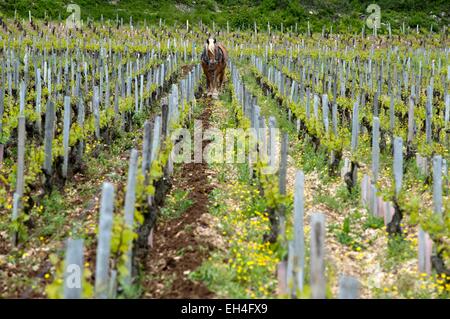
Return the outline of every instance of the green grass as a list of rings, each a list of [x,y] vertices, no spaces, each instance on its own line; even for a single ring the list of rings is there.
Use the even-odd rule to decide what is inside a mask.
[[[328,230],[335,236],[339,243],[343,245],[347,246],[354,250],[358,250],[366,248],[362,242],[363,238],[360,227],[358,227],[361,223],[363,216],[358,210],[346,216],[341,226],[336,223],[329,225]]]
[[[172,193],[167,196],[164,207],[161,208],[160,215],[161,219],[172,219],[180,217],[191,205],[192,207],[193,201],[189,197],[189,190],[176,189]]]
[[[37,235],[46,237],[58,234],[58,230],[64,225],[66,208],[63,196],[57,191],[53,191],[50,195],[45,198],[42,203],[43,208],[43,212],[40,216],[42,219],[42,227],[39,227]]]
[[[363,229],[370,229],[368,228],[375,229],[379,229],[383,227],[384,226],[384,222],[383,218],[380,218],[375,216],[371,214],[369,214],[367,219],[363,225]]]
[[[209,194],[209,212],[214,216],[218,217],[221,221],[218,227],[223,233],[223,237],[229,246],[226,250],[217,250],[210,255],[209,259],[204,261],[201,266],[189,275],[191,280],[200,281],[203,283],[220,298],[250,298],[252,292],[261,293],[257,288],[265,285],[272,286],[273,276],[272,272],[268,271],[267,267],[257,266],[254,260],[256,252],[248,248],[241,248],[248,243],[235,240],[239,236],[235,227],[242,227],[244,222],[248,224],[241,231],[247,232],[246,239],[255,243],[262,243],[263,232],[260,226],[252,226],[251,221],[259,218],[256,212],[261,212],[265,210],[265,203],[264,199],[257,195],[253,186],[241,182],[233,191],[217,188]],[[241,194],[246,193],[247,187],[251,195],[245,201],[241,201],[239,207],[239,211],[234,211],[227,205],[225,200],[230,198],[239,199]],[[251,278],[243,279],[239,274],[239,269],[250,273]],[[253,263],[252,267],[250,263],[245,263],[244,259]],[[263,293],[268,294],[269,293],[266,289]],[[236,221],[241,219],[241,223]]]
[[[310,173],[314,171],[318,171],[320,176],[327,175],[327,154],[320,147],[316,152],[313,145],[304,140],[300,143],[296,143],[294,152],[295,154],[297,150],[301,152],[302,156],[299,157],[297,161],[297,165],[302,168],[305,174]]]
[[[403,262],[416,257],[417,253],[412,247],[405,239],[400,236],[396,236],[389,239],[388,243],[387,252],[387,257],[383,263],[383,267],[387,270],[391,270],[395,269],[396,265],[400,264]]]
[[[14,16],[15,9],[20,17],[28,18],[28,10],[31,10],[33,16],[40,18],[48,17],[52,19],[65,19],[70,15],[66,10],[66,4],[75,3],[81,7],[81,19],[93,18],[98,21],[103,14],[105,23],[110,18],[115,25],[116,16],[123,19],[125,24],[129,24],[129,17],[132,16],[134,24],[139,22],[142,26],[145,22],[155,24],[161,19],[168,25],[185,25],[186,20],[190,20],[192,25],[202,22],[211,28],[214,20],[217,31],[218,27],[226,28],[227,20],[231,28],[240,28],[253,29],[255,21],[259,30],[267,30],[267,21],[270,21],[272,30],[280,30],[283,23],[283,30],[297,27],[298,32],[307,32],[307,21],[310,21],[311,29],[315,32],[321,32],[324,25],[329,31],[333,27],[333,32],[360,32],[365,20],[370,15],[364,10],[374,1],[366,0],[329,0],[317,1],[299,0],[295,1],[281,0],[263,0],[259,1],[243,0],[180,0],[176,1],[170,0],[151,1],[139,0],[123,0],[117,1],[95,0],[2,0],[0,4],[0,11],[3,15]],[[449,6],[447,0],[437,0],[432,4],[417,0],[381,0],[376,2],[381,8],[381,20],[383,24],[391,23],[394,32],[398,32],[403,23],[413,28],[418,24],[427,32],[433,24],[435,30],[449,23]],[[379,33],[387,33],[386,26]]]
[[[359,189],[357,188],[350,193],[344,185],[340,185],[337,189],[335,195],[332,194],[326,189],[321,185],[319,190],[314,198],[314,203],[321,203],[333,210],[342,213],[346,208],[359,206]]]
[[[314,203],[321,203],[328,207],[329,208],[335,211],[341,212],[342,208],[341,204],[338,199],[328,193],[324,191],[320,191],[314,198]]]
[[[215,292],[219,298],[246,298],[247,294],[244,286],[234,280],[236,275],[232,269],[230,269],[229,265],[222,262],[224,255],[215,253],[211,257],[211,259],[206,261],[198,268],[193,272],[188,275],[191,280],[203,282],[210,290]]]
[[[339,242],[344,245],[350,246],[353,242],[354,241],[351,235],[350,234],[351,229],[350,222],[350,218],[348,217],[347,216],[344,220],[342,227],[337,233],[336,236]]]

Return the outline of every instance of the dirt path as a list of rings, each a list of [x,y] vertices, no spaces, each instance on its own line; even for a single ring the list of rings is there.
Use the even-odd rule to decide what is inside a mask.
[[[186,163],[174,174],[172,190],[182,190],[189,191],[189,198],[193,204],[180,216],[173,219],[158,221],[153,235],[153,247],[147,259],[145,267],[146,276],[143,285],[145,293],[143,297],[152,298],[211,298],[215,295],[201,283],[195,282],[189,279],[189,274],[201,265],[204,260],[208,258],[210,251],[215,248],[211,239],[213,226],[213,222],[208,213],[208,196],[213,188],[208,181],[208,165],[204,163]],[[202,120],[205,129],[209,127],[209,121],[212,103],[208,101],[199,119]],[[203,148],[207,145],[204,141]]]

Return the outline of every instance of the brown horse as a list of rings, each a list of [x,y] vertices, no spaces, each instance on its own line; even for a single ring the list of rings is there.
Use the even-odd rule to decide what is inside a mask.
[[[217,43],[215,38],[209,38],[206,42],[205,47],[201,56],[201,61],[202,67],[206,77],[207,83],[207,96],[216,99],[218,98],[218,92],[221,88],[223,83],[226,65],[228,60],[228,53],[224,46],[220,43]]]

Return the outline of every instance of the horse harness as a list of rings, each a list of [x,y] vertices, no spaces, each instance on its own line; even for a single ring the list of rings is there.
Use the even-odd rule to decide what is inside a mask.
[[[201,58],[202,62],[203,62],[209,66],[207,67],[211,70],[214,69],[217,64],[223,60],[224,60],[224,54],[222,50],[219,45],[215,45],[214,54],[214,60],[210,60],[208,54],[208,49],[206,46],[202,53]]]

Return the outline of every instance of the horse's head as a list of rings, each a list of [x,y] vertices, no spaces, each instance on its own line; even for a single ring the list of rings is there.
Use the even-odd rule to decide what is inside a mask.
[[[215,49],[216,39],[214,38],[208,38],[206,42],[206,49],[209,61],[209,66],[211,67],[215,65],[216,64]]]

